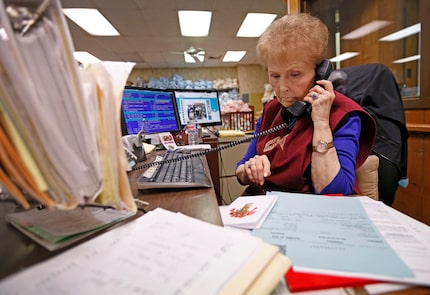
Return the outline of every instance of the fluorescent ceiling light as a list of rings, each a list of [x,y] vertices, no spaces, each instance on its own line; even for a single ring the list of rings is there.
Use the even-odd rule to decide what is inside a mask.
[[[277,16],[276,14],[253,13],[248,13],[243,22],[236,35],[238,37],[259,37],[273,21]]]
[[[237,62],[241,60],[246,53],[246,51],[227,51],[222,61],[225,62]]]
[[[83,51],[77,51],[73,53],[75,60],[85,65],[95,63],[101,62],[101,60],[87,52]]]
[[[201,37],[208,36],[209,32],[210,25],[212,12],[208,11],[199,11],[179,10],[178,13],[179,20],[181,32],[182,36],[197,37]]]
[[[185,51],[184,52],[184,58],[186,63],[196,63],[195,57],[196,58],[201,62],[203,62],[204,61],[205,51],[201,51],[197,54],[193,55],[189,54]]]
[[[330,61],[335,62],[340,62],[349,59],[358,55],[360,54],[357,52],[346,52],[342,54],[341,54],[330,59]]]
[[[398,31],[386,36],[378,40],[380,41],[395,41],[409,36],[420,32],[421,30],[421,24],[419,23]]]
[[[412,56],[400,59],[393,61],[393,63],[404,63],[412,61],[418,60],[420,59],[420,55],[416,55]]]
[[[77,8],[67,8],[63,10],[64,14],[83,29],[92,35],[103,36],[118,36],[119,33],[110,23],[99,11],[95,9]]]
[[[363,37],[376,31],[383,28],[391,23],[390,21],[378,20],[376,20],[362,26],[355,30],[343,36],[342,39],[348,40],[357,39]]]

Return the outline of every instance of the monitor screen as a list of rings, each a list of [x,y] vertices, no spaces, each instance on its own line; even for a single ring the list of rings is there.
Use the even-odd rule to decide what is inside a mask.
[[[122,131],[123,135],[128,134],[136,134],[141,130],[143,121],[145,123],[143,132],[151,134],[165,132],[175,132],[181,130],[181,126],[179,122],[174,92],[172,91],[156,89],[147,89],[135,87],[125,87],[122,98]]]
[[[215,90],[175,90],[176,102],[181,125],[185,126],[189,120],[193,119],[201,126],[211,126],[222,125],[222,118],[218,96],[218,92]]]

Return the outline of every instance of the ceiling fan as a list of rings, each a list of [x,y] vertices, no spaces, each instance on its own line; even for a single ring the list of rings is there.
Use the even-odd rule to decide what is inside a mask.
[[[186,53],[190,55],[198,55],[203,53],[204,55],[205,50],[202,48],[196,48],[192,46],[189,47],[189,48],[184,51]]]
[[[182,52],[170,52],[173,54],[182,54],[190,56],[196,62],[203,62],[205,53],[205,50],[202,48],[195,48],[194,46],[190,46],[189,48]]]

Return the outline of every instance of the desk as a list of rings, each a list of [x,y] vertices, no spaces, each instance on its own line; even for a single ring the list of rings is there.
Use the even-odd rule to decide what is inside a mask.
[[[175,212],[179,212],[214,224],[221,225],[222,221],[219,212],[216,194],[213,188],[168,191],[164,190],[137,191],[136,179],[144,170],[130,172],[129,178],[133,194],[136,198],[149,202],[148,210],[152,210],[159,207]],[[5,277],[27,267],[50,258],[64,251],[68,248],[53,252],[48,251],[34,242],[5,221],[4,217],[7,213],[14,212],[18,210],[13,203],[5,202],[0,202],[0,235],[1,239],[0,246],[0,280]],[[383,293],[386,295],[419,295],[430,294],[430,288],[411,287],[411,288],[395,292]],[[360,295],[368,295],[365,289],[360,287],[349,289],[343,294]],[[155,153],[148,155],[148,161],[152,161],[155,157]]]
[[[195,189],[183,190],[173,190],[169,191],[163,190],[139,191],[137,189],[136,180],[143,170],[130,172],[129,178],[133,194],[135,197],[149,202],[149,206],[144,209],[148,210],[152,210],[159,207],[175,212],[180,212],[186,215],[200,219],[218,225],[223,225],[218,208],[217,197],[214,188]],[[5,214],[21,210],[12,202],[0,202],[0,235],[1,239],[0,246],[0,280],[5,277],[27,267],[52,257],[74,246],[52,252],[47,250],[20,232],[5,221]],[[148,156],[148,161],[152,161],[155,157],[154,153]],[[138,213],[136,218],[142,214]],[[87,240],[85,239],[79,242]]]
[[[218,203],[218,205],[222,205],[222,195],[220,185],[219,159],[219,153],[217,152],[211,152],[206,155],[206,157],[209,167],[212,180]],[[215,148],[218,147],[218,137],[214,135],[210,135],[209,137],[204,137],[203,139],[203,143],[206,144],[210,144],[211,148]]]

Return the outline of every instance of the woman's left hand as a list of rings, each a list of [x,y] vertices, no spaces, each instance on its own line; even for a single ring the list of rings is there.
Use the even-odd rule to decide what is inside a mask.
[[[312,105],[312,110],[311,114],[313,122],[318,122],[322,121],[323,122],[328,123],[330,114],[331,107],[335,97],[333,86],[331,82],[327,80],[318,80],[316,85],[311,88],[308,93],[305,97],[304,100]]]

